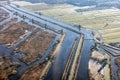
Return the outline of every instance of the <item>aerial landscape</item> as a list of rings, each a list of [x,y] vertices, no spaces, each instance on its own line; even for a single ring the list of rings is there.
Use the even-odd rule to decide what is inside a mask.
[[[0,80],[120,80],[120,0],[0,0]]]

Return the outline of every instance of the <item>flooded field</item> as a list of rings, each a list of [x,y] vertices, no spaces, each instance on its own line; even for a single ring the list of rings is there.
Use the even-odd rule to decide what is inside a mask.
[[[23,60],[24,61],[28,63],[30,63],[34,61],[38,58],[40,57],[41,58],[44,54],[45,50],[47,50],[50,45],[50,44],[52,41],[53,39],[54,41],[55,35],[51,33],[49,33],[39,29],[38,32],[36,32],[30,36],[31,37],[26,40],[28,41],[26,41],[19,47],[18,48],[18,52],[21,52],[26,53],[24,57],[22,58]]]
[[[2,7],[4,8],[4,9],[9,11],[9,13],[16,19],[10,19],[9,21],[5,21],[5,23],[1,25],[4,28],[1,28],[1,33],[4,37],[1,37],[0,54],[1,56],[6,55],[10,57],[13,62],[17,62],[21,65],[16,68],[16,72],[15,74],[10,76],[9,78],[7,74],[5,78],[15,80],[13,79],[28,80],[26,79],[33,80],[61,80],[64,70],[67,64],[67,62],[72,64],[68,64],[68,67],[72,69],[70,71],[70,69],[64,72],[68,72],[68,74],[64,76],[68,79],[68,75],[70,77],[69,80],[73,78],[77,80],[81,79],[85,80],[89,78],[88,73],[88,64],[90,57],[91,47],[95,45],[93,38],[93,36],[90,31],[84,28],[82,28],[78,30],[77,28],[73,28],[73,26],[60,22],[58,22],[52,19],[50,19],[42,15],[36,14],[37,13],[28,12],[25,10],[21,8],[15,7],[15,5],[6,5]],[[69,56],[72,52],[72,60],[68,60]],[[10,40],[5,41],[4,36],[5,36],[9,36],[5,38]],[[75,44],[74,43],[77,37],[78,38],[76,43]],[[14,12],[18,14],[19,15],[15,15]],[[71,72],[74,71],[74,73]],[[90,44],[89,46],[87,45]],[[74,46],[72,47],[73,44]]]
[[[53,46],[53,42],[55,43],[56,40],[55,39],[56,35],[54,33],[48,32],[36,27],[36,26],[30,24],[24,21],[19,18],[15,17],[17,18],[13,18],[8,21],[6,21],[1,25],[0,26],[0,54],[1,52],[0,61],[0,80],[9,79],[15,79],[15,80],[21,77],[21,80],[25,80],[29,78],[29,79],[34,76],[34,79],[36,80],[36,79],[38,80],[43,70],[46,65],[47,61],[48,61],[50,56],[48,55],[53,53],[52,48],[56,48],[54,47]],[[5,12],[2,14],[6,14]],[[28,75],[30,76],[32,77],[28,77]],[[47,54],[44,53],[46,52]]]
[[[9,17],[9,13],[4,10],[0,8],[0,22],[3,21],[3,20],[8,18]]]
[[[21,78],[21,80],[30,80],[32,78],[34,80],[39,80],[40,77],[44,68],[46,65],[46,63],[42,64],[43,65],[38,64],[34,65],[34,66],[25,72]]]
[[[27,3],[27,5],[23,4],[22,3],[24,9],[20,8],[19,4],[19,2],[17,6],[13,4],[7,5],[3,7],[12,12],[12,11],[18,14],[13,16],[17,17],[19,20],[19,22],[23,21],[31,24],[32,25],[37,26],[37,27],[29,31],[30,30],[25,30],[25,34],[19,38],[17,43],[10,43],[16,45],[18,45],[12,49],[16,49],[11,52],[13,57],[17,57],[19,63],[22,64],[18,71],[20,72],[21,76],[21,80],[31,79],[32,78],[38,80],[61,80],[61,76],[63,79],[67,79],[82,80],[109,80],[113,77],[113,80],[118,80],[118,76],[119,72],[117,66],[117,64],[119,68],[119,58],[114,61],[115,57],[111,57],[109,53],[113,54],[114,53],[118,52],[120,50],[112,49],[111,47],[106,50],[104,46],[103,47],[104,43],[119,42],[119,33],[120,35],[119,28],[119,9],[111,7],[110,8],[91,10],[92,8],[89,11],[90,6],[81,7],[65,4],[50,6],[52,5],[42,3],[38,4],[32,4]],[[83,43],[82,41],[83,46],[79,48],[78,52],[76,52],[78,47],[74,45],[74,42],[76,37],[80,38],[83,33],[84,35]],[[63,41],[60,42],[60,40],[55,38],[58,37],[58,33],[59,37],[64,34]],[[100,31],[100,33],[97,30],[98,36],[94,35],[93,31],[95,31],[92,29],[96,29]],[[12,27],[7,27],[2,29],[2,26],[1,29],[1,33]],[[101,44],[95,40],[101,40]],[[28,12],[26,11],[27,9],[34,12]],[[65,23],[64,22],[67,22],[72,25],[69,25]],[[97,38],[101,32],[102,36],[98,37]],[[84,11],[84,9],[88,9],[88,11]],[[82,11],[77,11],[75,10],[79,10],[82,9]],[[76,58],[76,53],[79,54]],[[78,29],[77,26],[81,28]],[[95,48],[93,52],[93,47]],[[4,53],[4,51],[0,50],[2,52]],[[1,46],[4,47],[5,49],[5,46]],[[63,22],[60,22],[62,20]],[[72,68],[72,70],[69,69]],[[103,43],[102,41],[103,38]],[[116,60],[116,65],[115,63]],[[74,63],[76,64],[71,64]]]
[[[13,19],[12,20],[8,22],[3,25],[5,27],[3,28],[7,28],[3,30],[1,34],[0,32],[0,44],[5,44],[12,45],[16,43],[21,37],[22,39],[22,35],[26,34],[27,31],[30,31],[31,28],[31,31],[34,27],[29,25],[23,21],[19,22],[16,21],[18,20]]]
[[[20,65],[21,64],[17,62],[13,62],[11,58],[8,56],[3,56],[1,57],[0,55],[0,80],[4,80],[9,78],[11,75],[15,75],[17,73],[17,69]]]

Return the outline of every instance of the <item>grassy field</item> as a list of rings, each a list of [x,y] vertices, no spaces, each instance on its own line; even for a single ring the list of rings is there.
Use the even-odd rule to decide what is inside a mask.
[[[87,11],[83,12],[82,11],[80,12],[75,11],[78,9],[86,9],[91,7],[88,6],[84,7],[80,7],[67,4],[51,5],[43,3],[39,3],[35,4],[30,3],[24,4],[27,2],[21,2],[22,4],[20,5],[21,7],[34,12],[39,12],[47,16],[64,22],[68,23],[72,25],[78,25],[80,24],[85,27],[99,30],[101,34],[102,34],[105,41],[105,42],[109,43],[114,42],[120,42],[120,31],[119,33],[120,29],[120,10],[116,8],[112,8],[100,10]],[[13,2],[16,4],[21,3],[19,2]]]

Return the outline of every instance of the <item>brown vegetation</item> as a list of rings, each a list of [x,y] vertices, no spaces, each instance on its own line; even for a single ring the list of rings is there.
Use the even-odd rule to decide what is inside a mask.
[[[19,68],[20,64],[16,62],[12,62],[10,57],[6,56],[2,56],[4,57],[0,57],[0,80],[7,80],[8,79],[8,75],[12,74],[16,74],[17,72],[17,70],[16,70],[18,66]]]
[[[49,46],[51,42],[55,37],[55,35],[51,33],[46,32],[42,30],[39,30],[39,31],[31,35],[31,36],[25,43],[21,45],[18,51],[23,52],[27,53],[26,54],[23,58],[24,61],[28,63],[30,63],[34,61],[39,57],[43,57],[42,56],[45,51],[45,49],[46,51]]]
[[[20,22],[16,22],[16,20],[14,19],[4,24],[5,27],[8,27],[8,29],[4,30],[0,35],[0,44],[13,44],[17,42],[17,41],[20,37],[21,36],[25,34],[27,29],[27,31],[28,31],[33,29],[34,27],[29,25],[26,23],[22,21]]]
[[[35,80],[39,80],[41,74],[44,69],[44,68],[46,65],[46,63],[45,63],[41,65],[38,65],[40,64],[35,65],[30,69],[24,73],[20,80],[32,80],[30,79]]]
[[[2,9],[0,9],[0,21],[4,21],[3,20],[8,18],[9,17],[9,13]]]
[[[17,19],[16,18],[12,18],[11,20],[3,24],[3,26],[10,27],[12,25],[17,23]]]
[[[35,26],[30,25],[23,21],[17,22],[19,21],[15,18],[14,18],[0,26],[0,44],[8,44],[12,45],[22,40],[27,34],[27,33],[29,34],[30,30],[32,33],[32,31],[34,32],[29,35],[31,36],[28,36],[24,39],[27,41],[22,42],[24,43],[20,43],[21,45],[14,50],[13,53],[19,54],[20,51],[20,53],[22,52],[27,54],[23,55],[22,60],[29,64],[30,63],[36,60],[44,55],[45,49],[46,51],[49,47],[51,43],[55,37],[56,36],[52,33],[49,33],[43,30],[35,28]],[[4,56],[0,57],[0,80],[7,80],[9,75],[16,74],[18,73],[17,70],[20,65],[19,63],[15,62],[13,62],[11,58],[7,56]],[[33,65],[31,68],[24,72],[24,73],[21,78],[21,80],[29,80],[27,79],[39,80],[39,78],[46,65],[46,63],[41,64],[37,63],[38,64]],[[0,13],[0,17],[1,19],[1,14],[2,10]],[[5,14],[8,14],[6,13],[2,13],[6,16]],[[53,52],[54,51],[51,51],[51,55]],[[14,51],[18,51],[18,53],[16,52]],[[11,56],[13,56],[12,54]],[[26,39],[27,37],[27,40]]]

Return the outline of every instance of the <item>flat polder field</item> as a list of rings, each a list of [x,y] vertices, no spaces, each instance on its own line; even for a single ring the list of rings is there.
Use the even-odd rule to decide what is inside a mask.
[[[57,20],[60,21],[73,25],[79,25],[79,24],[84,27],[97,30],[101,33],[105,42],[108,43],[120,42],[120,35],[119,37],[120,33],[120,10],[117,8],[113,7],[105,8],[100,8],[102,9],[98,8],[97,10],[96,6],[87,6],[81,7],[68,4],[56,4],[52,5],[43,3],[39,3],[33,4],[28,2],[22,1],[18,1],[14,2],[11,2],[15,4],[16,4],[25,9],[30,10],[28,11],[38,12],[44,15]]]

